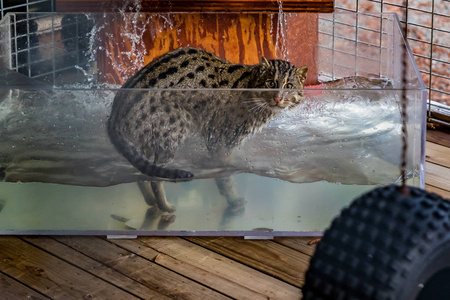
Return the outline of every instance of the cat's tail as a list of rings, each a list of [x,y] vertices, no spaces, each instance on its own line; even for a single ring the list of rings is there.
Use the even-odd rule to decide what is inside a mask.
[[[126,140],[119,130],[116,130],[114,124],[108,124],[108,133],[111,140],[114,145],[119,152],[136,168],[141,172],[151,177],[161,178],[173,180],[182,180],[191,179],[195,176],[193,174],[187,171],[179,169],[170,169],[159,166],[155,164],[148,160],[146,156],[141,153],[133,144]]]

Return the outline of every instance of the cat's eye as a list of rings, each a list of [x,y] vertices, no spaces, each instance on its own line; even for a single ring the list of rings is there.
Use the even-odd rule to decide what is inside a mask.
[[[292,83],[288,83],[284,86],[286,87],[284,88],[291,89],[294,87]]]
[[[266,83],[269,88],[275,88],[276,86],[276,85],[275,81],[269,81]]]

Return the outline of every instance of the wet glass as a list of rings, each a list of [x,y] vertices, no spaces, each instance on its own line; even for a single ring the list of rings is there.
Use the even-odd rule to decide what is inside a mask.
[[[152,40],[162,40],[169,30],[176,32],[190,17],[204,22],[231,20],[238,14],[105,14],[66,15],[50,14],[7,15],[0,23],[0,225],[0,232],[7,234],[32,233],[164,235],[308,235],[323,231],[340,209],[361,194],[375,187],[401,181],[401,118],[399,101],[402,88],[406,89],[408,105],[408,146],[407,183],[424,188],[425,89],[413,60],[408,61],[407,86],[401,86],[401,56],[404,50],[412,57],[402,38],[396,16],[391,14],[370,15],[358,14],[307,14],[317,25],[311,54],[316,70],[311,76],[324,84],[305,87],[303,101],[295,108],[281,112],[259,130],[234,147],[217,153],[208,151],[201,135],[188,136],[166,167],[187,170],[195,175],[192,180],[179,182],[163,181],[168,200],[177,209],[171,214],[147,205],[136,182],[161,181],[142,174],[117,152],[108,137],[106,127],[113,100],[118,92],[140,97],[149,93],[161,95],[164,100],[181,102],[196,98],[207,101],[228,98],[244,102],[253,97],[269,98],[287,92],[282,90],[218,89],[120,89],[121,83],[145,64],[151,49],[142,50],[147,33],[154,28]],[[279,42],[282,37],[300,35],[289,25],[304,14],[286,14],[282,19],[276,14],[240,14],[238,18],[263,19],[286,23],[281,27],[267,29],[274,35],[273,56],[300,62],[303,54],[289,42]],[[244,204],[237,208],[230,207],[217,186],[217,178],[226,179],[227,187]],[[372,34],[366,27],[374,22],[382,29],[374,39],[361,38],[354,30]],[[121,51],[121,60],[109,50],[113,42],[126,44],[131,52]],[[217,48],[215,55],[229,57],[230,53]],[[343,22],[354,18],[365,27]],[[36,23],[38,29],[30,32],[30,22]],[[164,47],[169,51],[184,41]],[[251,58],[238,56],[242,63]],[[253,54],[257,59],[266,52]],[[376,78],[369,82],[363,78]]]

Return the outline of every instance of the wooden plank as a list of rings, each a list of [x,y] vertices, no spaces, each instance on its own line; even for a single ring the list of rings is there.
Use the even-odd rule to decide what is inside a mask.
[[[0,283],[1,299],[11,300],[20,299],[32,299],[36,300],[51,299],[38,293],[17,281],[9,277],[2,273],[0,273]]]
[[[430,142],[426,142],[426,161],[429,162],[443,166],[447,168],[450,168],[450,148],[448,147],[437,144]]]
[[[112,242],[130,251],[147,258],[151,259],[153,255],[152,251],[148,252],[149,248],[160,253],[152,260],[161,265],[196,281],[204,284],[213,289],[237,299],[298,299],[301,294],[300,289],[257,271],[253,269],[178,237],[141,237],[136,240],[113,240]]]
[[[244,240],[243,238],[229,237],[220,237],[216,238],[204,237],[189,237],[187,239],[206,248],[238,261],[253,268],[282,280],[295,286],[300,287],[304,285],[304,275],[309,266],[310,256],[304,254],[289,248],[270,240]]]
[[[278,2],[273,0],[217,0],[213,1],[209,0],[198,0],[194,1],[176,0],[142,0],[140,11],[160,11],[164,12],[171,11],[261,11],[273,11],[277,12],[279,8]],[[91,12],[116,11],[120,8],[126,11],[137,10],[133,2],[125,2],[122,0],[110,0],[106,2],[95,0],[56,0],[56,10],[68,12],[83,12],[87,11]],[[291,0],[282,0],[282,7],[285,12],[314,12],[329,13],[334,11],[334,4],[333,0],[305,0],[301,1]]]
[[[1,271],[11,277],[20,279],[22,283],[39,292],[53,299],[139,299],[132,295],[70,264],[15,237],[0,236],[0,267]]]
[[[427,133],[426,140],[443,146],[450,148],[450,130],[446,129],[441,129],[443,130],[427,130]]]
[[[448,191],[426,184],[425,187],[426,190],[430,192],[435,193],[445,198],[446,199],[450,200],[450,191]]]
[[[301,252],[307,255],[311,256],[315,253],[316,245],[309,245],[308,243],[313,240],[315,240],[319,237],[275,237],[274,241],[288,247]]]
[[[51,253],[56,256],[73,264],[89,273],[90,273],[121,288],[138,297],[148,299],[148,298],[161,300],[170,299],[170,298],[146,286],[99,262],[74,249],[71,248],[50,237],[34,236],[36,237],[24,237],[25,240]],[[96,239],[96,236],[91,238]]]
[[[107,266],[114,269],[127,276],[173,299],[229,299],[229,298],[198,283],[182,276],[151,261],[157,259],[159,252],[149,248],[145,249],[147,255],[147,259],[134,253],[119,247],[111,242],[99,238],[89,237],[67,237],[56,237],[57,240],[93,259],[98,261]]]
[[[448,191],[450,191],[450,169],[442,166],[427,162],[426,165],[426,173],[425,180],[426,184]]]

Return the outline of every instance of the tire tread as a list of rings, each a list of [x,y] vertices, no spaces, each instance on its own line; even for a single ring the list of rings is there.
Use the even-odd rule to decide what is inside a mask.
[[[407,197],[402,194],[398,186],[392,185],[376,189],[358,198],[337,217],[325,233],[311,261],[303,289],[304,299],[343,299],[347,300],[358,299],[396,300],[394,294],[402,279],[406,277],[414,262],[427,253],[429,247],[439,239],[449,235],[450,230],[450,204],[440,196],[414,188],[408,188],[410,195]]]

